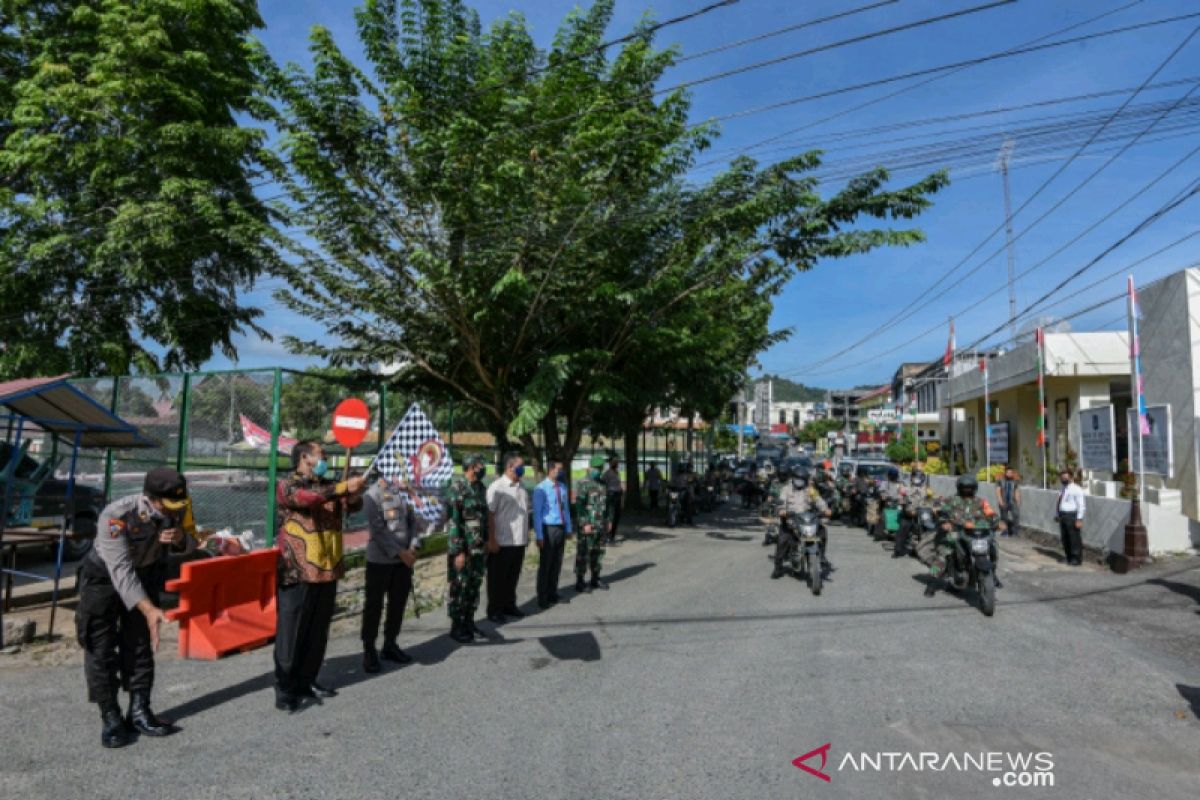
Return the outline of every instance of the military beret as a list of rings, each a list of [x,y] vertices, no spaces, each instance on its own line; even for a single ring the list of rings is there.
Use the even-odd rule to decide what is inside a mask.
[[[168,508],[177,509],[184,506],[188,498],[186,479],[180,472],[168,467],[157,467],[146,473],[143,490],[147,496],[162,500]]]
[[[463,459],[462,464],[465,469],[475,465],[487,465],[483,455],[476,453],[466,455]]]

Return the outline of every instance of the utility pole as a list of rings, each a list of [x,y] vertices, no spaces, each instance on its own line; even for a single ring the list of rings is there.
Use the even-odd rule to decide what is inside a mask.
[[[745,406],[746,402],[745,391],[745,385],[739,389],[739,393],[737,401],[737,455],[739,463],[743,457],[744,451],[744,434]]]
[[[998,163],[1002,176],[1004,195],[1005,220],[1007,247],[1008,286],[1009,302],[1009,326],[1010,338],[1015,344],[1016,336],[1016,312],[1015,277],[1015,256],[1011,204],[1011,198],[1009,176],[1009,163],[1015,144],[1014,139],[1007,139],[1002,146],[998,159]]]

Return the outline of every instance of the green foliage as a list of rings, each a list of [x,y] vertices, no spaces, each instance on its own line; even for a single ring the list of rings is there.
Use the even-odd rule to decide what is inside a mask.
[[[717,419],[759,352],[788,335],[768,328],[773,299],[795,272],[809,270],[820,260],[921,240],[918,230],[871,229],[864,221],[909,219],[946,180],[939,174],[897,191],[885,190],[886,172],[877,169],[824,199],[810,173],[820,161],[812,152],[764,168],[744,156],[705,184],[690,184],[685,177],[716,131],[688,124],[689,98],[682,92],[654,95],[676,52],[654,49],[648,18],[620,48],[599,49],[612,17],[614,0],[601,0],[566,16],[548,53],[538,50],[523,18],[511,14],[485,29],[461,0],[368,0],[357,13],[358,34],[369,68],[357,68],[326,29],[314,28],[310,41],[311,68],[275,65],[260,51],[258,58],[290,169],[285,182],[305,238],[292,243],[297,258],[281,300],[324,325],[330,335],[287,343],[339,366],[401,363],[396,385],[438,399],[456,398],[481,414],[503,448],[510,436],[532,451],[535,431],[553,454],[572,454],[586,429],[605,435],[637,430],[652,406]]]
[[[885,448],[885,456],[888,460],[898,464],[907,464],[913,461],[915,444],[914,436],[911,431],[907,431],[898,438],[889,443]],[[922,444],[917,451],[917,460],[925,460],[927,456],[926,448]]]
[[[778,402],[825,402],[829,390],[804,385],[785,378],[768,373],[758,380],[763,381],[769,381],[773,383],[772,390],[774,400]]]
[[[984,467],[980,468],[976,473],[976,477],[980,482],[987,481],[997,481],[1003,477],[1006,469],[1005,464],[993,464],[990,468]]]
[[[262,25],[254,2],[247,0],[4,0],[0,17],[0,343],[0,377],[72,371],[83,374],[121,374],[196,367],[218,349],[233,357],[233,335],[244,330],[266,335],[255,323],[261,312],[242,306],[239,296],[263,270],[275,264],[273,213],[254,196],[252,184],[271,160],[263,151],[264,131],[237,122],[254,113],[256,81],[249,58],[250,31]]]
[[[935,456],[930,456],[924,460],[924,471],[930,475],[949,475],[949,464],[940,458]]]
[[[828,433],[841,431],[844,427],[844,423],[831,418],[814,420],[806,424],[799,432],[797,436],[801,442],[813,443],[826,440]]]

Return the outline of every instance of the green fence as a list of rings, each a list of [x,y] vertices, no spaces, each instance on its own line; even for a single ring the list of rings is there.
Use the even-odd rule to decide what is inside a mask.
[[[156,444],[155,448],[83,454],[76,469],[79,482],[100,486],[110,499],[139,491],[145,471],[157,466],[172,466],[187,476],[199,524],[208,529],[250,530],[261,544],[273,541],[276,478],[290,471],[289,440],[326,437],[333,408],[343,397],[356,396],[366,401],[373,415],[368,440],[353,453],[355,466],[366,466],[409,405],[410,398],[390,396],[384,382],[347,381],[325,375],[278,369],[269,369],[77,379],[73,384],[142,430]],[[326,440],[332,466],[339,470],[345,462],[341,447]],[[423,402],[422,407],[433,419],[436,410]]]

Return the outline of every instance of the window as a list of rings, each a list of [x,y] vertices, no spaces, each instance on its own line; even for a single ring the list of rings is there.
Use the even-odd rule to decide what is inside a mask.
[[[800,410],[793,410],[793,426],[798,427],[801,425],[800,418]]]
[[[779,410],[779,418],[778,420],[779,424],[786,424],[786,410]]]

